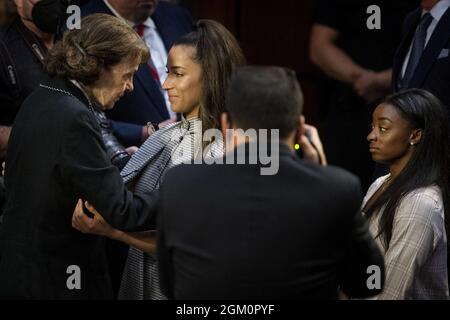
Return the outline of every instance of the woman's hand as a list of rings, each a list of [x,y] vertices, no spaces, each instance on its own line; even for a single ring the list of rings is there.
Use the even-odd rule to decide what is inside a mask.
[[[99,235],[109,237],[114,239],[117,230],[111,227],[101,216],[89,203],[85,202],[86,207],[93,215],[94,213],[94,218],[91,218],[86,215],[83,210],[83,203],[81,199],[79,199],[75,208],[72,218],[72,227],[73,227],[83,233]]]

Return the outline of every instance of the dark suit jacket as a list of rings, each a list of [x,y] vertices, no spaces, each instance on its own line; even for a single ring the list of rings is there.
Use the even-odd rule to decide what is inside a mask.
[[[379,265],[383,273],[383,258],[369,233],[367,224],[360,212],[361,192],[357,178],[343,170],[330,167],[324,168],[299,160],[286,146],[280,146],[280,157],[279,172],[272,176],[260,176],[259,165],[182,165],[168,171],[162,186],[158,227],[159,245],[160,280],[164,291],[169,297],[177,299],[291,299],[301,298],[335,299],[339,285],[349,294],[355,296],[369,296],[380,292],[368,290],[366,286],[367,275],[366,270],[369,265]]]
[[[18,113],[10,138],[5,179],[7,199],[0,239],[2,258],[0,262],[0,298],[63,299],[99,299],[112,297],[105,257],[102,237],[83,234],[71,227],[71,217],[78,198],[86,199],[102,212],[106,221],[118,228],[133,230],[148,230],[155,226],[155,218],[157,195],[133,194],[125,188],[118,169],[111,164],[106,154],[99,127],[82,92],[70,82],[59,78],[45,80],[45,85],[68,92],[74,96],[38,87],[25,101]],[[65,284],[68,278],[67,269],[71,264],[81,268],[81,290],[69,290]]]
[[[142,135],[142,126],[148,124],[146,122],[159,123],[169,118],[169,114],[167,110],[160,86],[153,77],[148,66],[149,65],[143,64],[136,74],[134,84],[134,90],[124,95],[112,110],[106,112],[107,116],[114,121],[112,125],[114,133],[117,137],[124,145],[129,146],[133,145],[140,146]],[[192,19],[189,13],[184,9],[172,4],[162,1],[161,0],[155,12],[152,16],[168,52],[177,39],[192,30]],[[82,7],[82,15],[85,16],[94,13],[100,13],[113,14],[105,4],[103,0],[92,0]]]
[[[450,45],[450,7],[441,18],[432,35],[423,53],[410,84],[410,88],[419,88],[428,90],[437,96],[447,108],[450,108],[450,57],[449,53]],[[420,7],[408,15],[405,19],[403,29],[403,38],[395,56],[393,70],[393,92],[399,91],[400,78],[404,60],[407,54],[417,27],[421,17],[422,8]]]

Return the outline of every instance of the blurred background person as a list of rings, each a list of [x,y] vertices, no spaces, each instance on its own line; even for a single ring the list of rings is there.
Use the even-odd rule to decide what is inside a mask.
[[[32,2],[28,0],[6,0],[5,5],[12,6],[16,8],[10,23],[0,28],[0,53],[2,57],[2,63],[0,71],[0,159],[4,158],[7,149],[9,136],[13,122],[20,106],[28,95],[36,88],[44,74],[43,67],[43,62],[48,50],[52,48],[55,38],[56,28],[53,30],[42,30],[37,26],[44,26],[49,25],[51,12],[46,12],[46,7],[38,6],[39,1]],[[54,6],[53,8],[57,14],[62,13],[59,6]],[[32,11],[36,5],[35,13],[33,18]]]
[[[450,107],[450,31],[450,0],[422,0],[420,7],[410,13],[404,21],[403,30],[403,37],[395,58],[393,73],[393,89],[396,92],[409,88],[421,88],[429,91],[439,98],[448,111]]]
[[[450,0],[422,0],[419,7],[408,14],[403,23],[403,35],[402,40],[397,50],[395,57],[392,75],[392,86],[393,92],[398,92],[410,88],[420,88],[428,90],[438,97],[446,108],[446,114],[449,118],[450,98],[450,93],[448,89],[450,86],[450,59],[449,55],[450,49]],[[386,165],[377,164],[375,170],[375,177],[377,178],[388,173],[389,169]]]
[[[418,1],[402,0],[396,1],[370,0],[317,0],[314,15],[310,43],[310,59],[327,77],[321,89],[322,104],[325,110],[320,128],[329,163],[342,167],[356,174],[360,179],[364,191],[370,185],[373,175],[373,163],[367,148],[367,142],[364,138],[368,133],[371,114],[376,103],[391,91],[391,71],[395,50],[401,40],[401,26],[403,18],[411,9],[418,5]],[[380,7],[381,29],[369,29],[367,22],[370,16],[366,11],[372,4]]]
[[[363,210],[369,221],[371,231],[384,254],[386,269],[386,278],[383,292],[376,299],[426,300],[449,299],[447,272],[447,235],[449,202],[448,169],[448,127],[445,109],[437,98],[427,91],[412,89],[389,96],[373,112],[372,130],[366,139],[370,142],[370,150],[373,160],[389,167],[389,174],[376,180],[369,189],[363,203]]]
[[[113,133],[125,147],[134,146],[140,146],[149,136],[147,124],[149,122],[156,126],[160,123],[170,119],[176,120],[176,113],[171,110],[168,96],[161,87],[167,76],[166,70],[167,54],[175,41],[192,30],[192,19],[188,11],[174,4],[165,1],[153,0],[91,0],[82,7],[82,15],[85,16],[94,13],[105,13],[121,18],[137,31],[147,45],[151,53],[151,57],[147,64],[143,64],[137,72],[134,91],[128,93],[120,100],[115,108],[106,112],[108,118],[112,120]]]

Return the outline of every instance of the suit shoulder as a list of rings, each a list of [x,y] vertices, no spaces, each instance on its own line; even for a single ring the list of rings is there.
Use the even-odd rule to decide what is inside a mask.
[[[307,163],[305,165],[308,170],[319,179],[322,184],[326,187],[332,189],[336,192],[353,192],[357,189],[361,193],[360,181],[358,177],[351,173],[341,168],[335,166],[329,165],[325,167]]]
[[[189,23],[191,27],[193,22],[192,17],[189,11],[186,9],[178,5],[163,1],[161,1],[158,5],[158,7],[154,15],[161,16],[173,17],[177,19],[173,21],[188,23]]]

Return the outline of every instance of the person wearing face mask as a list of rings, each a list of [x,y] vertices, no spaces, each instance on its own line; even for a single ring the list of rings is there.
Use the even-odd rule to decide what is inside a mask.
[[[125,92],[133,90],[133,77],[140,64],[148,60],[149,54],[147,47],[133,29],[121,20],[109,15],[100,14],[87,17],[81,21],[82,28],[70,30],[49,52],[45,62],[46,75],[20,108],[11,133],[5,168],[6,202],[0,239],[0,249],[2,256],[0,263],[0,298],[49,299],[109,299],[113,297],[103,241],[100,237],[86,236],[72,229],[71,224],[72,213],[78,198],[84,198],[101,209],[105,219],[115,227],[127,230],[132,226],[144,230],[155,227],[157,193],[132,193],[127,190],[118,169],[110,162],[95,113],[101,110],[111,109]]]
[[[0,73],[0,160],[4,158],[7,148],[11,127],[13,123],[20,106],[25,99],[38,84],[43,75],[43,61],[49,49],[51,49],[55,41],[56,28],[51,30],[51,23],[46,22],[45,13],[47,12],[41,10],[48,9],[46,3],[49,1],[43,1],[40,7],[38,5],[41,1],[29,0],[8,0],[10,5],[15,5],[16,9],[16,16],[11,23],[5,26],[0,29],[0,54],[1,58]],[[49,13],[49,17],[54,15]]]

